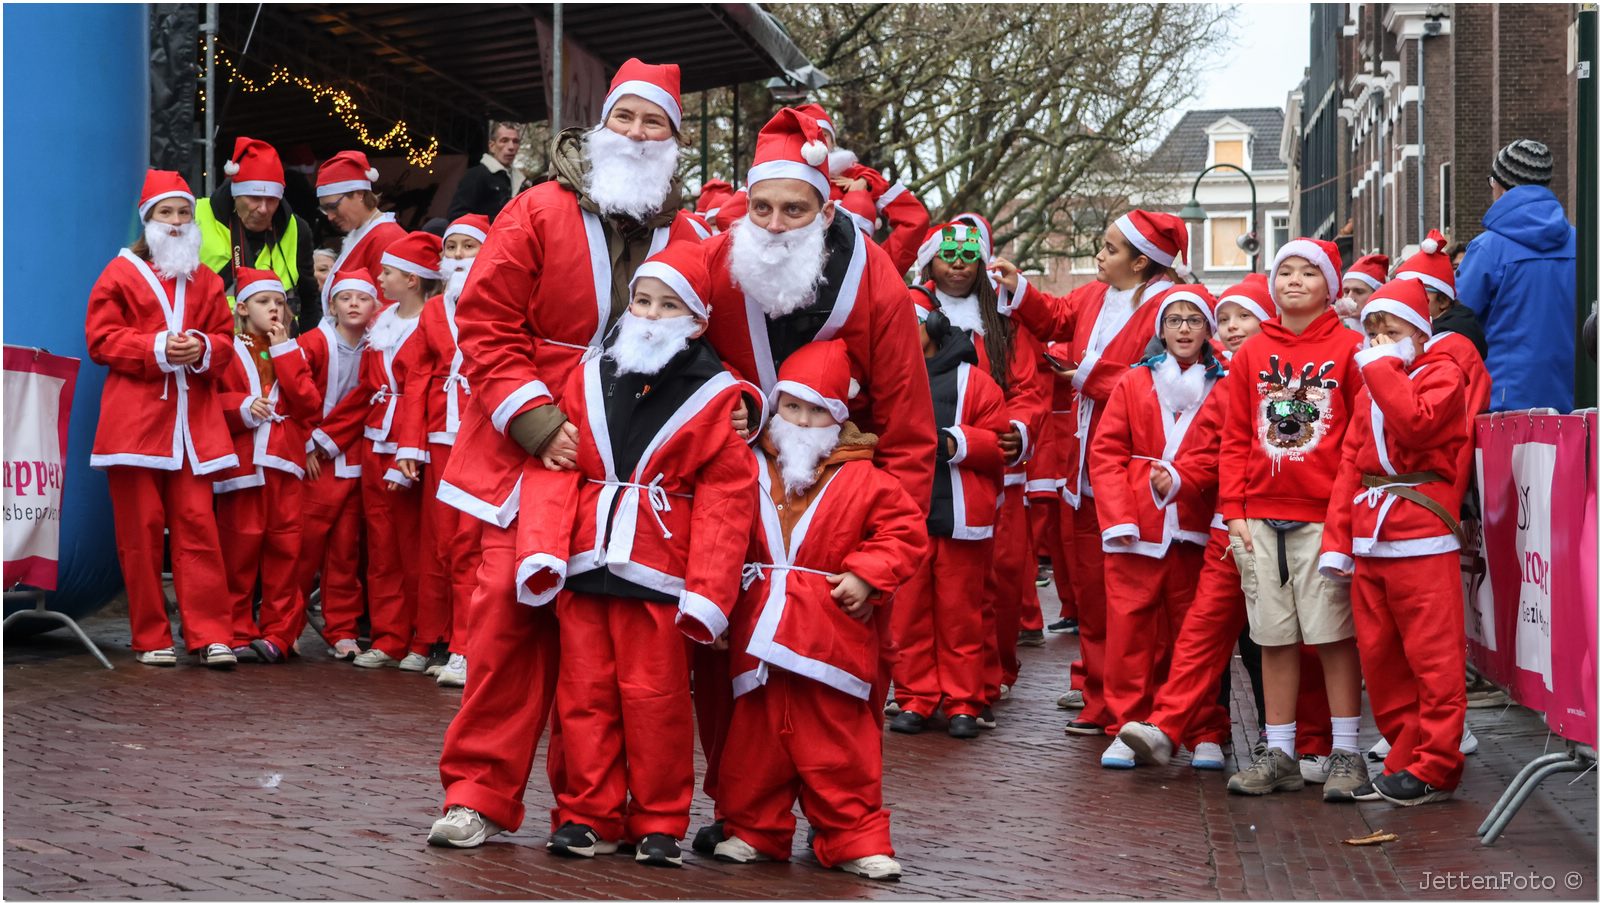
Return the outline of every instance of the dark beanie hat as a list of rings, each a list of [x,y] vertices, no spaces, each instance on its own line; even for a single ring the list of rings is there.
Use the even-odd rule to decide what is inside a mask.
[[[1518,139],[1509,144],[1499,152],[1492,166],[1493,177],[1508,189],[1522,185],[1548,185],[1552,177],[1552,159],[1548,146],[1537,141],[1526,139]]]

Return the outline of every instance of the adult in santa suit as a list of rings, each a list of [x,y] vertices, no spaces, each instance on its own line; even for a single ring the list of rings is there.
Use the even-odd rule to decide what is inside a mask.
[[[1098,280],[1059,298],[1033,288],[1010,261],[995,260],[994,268],[1011,297],[1004,311],[1042,341],[1069,341],[1081,358],[1072,371],[1074,432],[1066,446],[1066,465],[1062,496],[1071,512],[1072,574],[1079,617],[1080,660],[1072,665],[1072,687],[1057,703],[1068,708],[1081,703],[1082,711],[1065,729],[1069,734],[1100,735],[1112,718],[1101,692],[1105,669],[1105,593],[1102,542],[1086,457],[1110,392],[1126,370],[1143,358],[1154,333],[1155,305],[1148,303],[1172,285],[1187,253],[1187,226],[1171,214],[1133,210],[1108,226],[1096,257]]]
[[[332,269],[334,273],[364,269],[374,276],[380,274],[383,263],[382,256],[390,244],[404,237],[408,232],[396,222],[395,214],[379,211],[377,194],[373,190],[373,184],[379,176],[378,170],[370,165],[365,154],[359,151],[342,151],[327,160],[317,170],[316,191],[320,209],[334,227],[346,234]],[[323,284],[321,303],[325,313],[330,309],[332,279]],[[394,300],[382,295],[380,286],[379,302],[386,306]]]
[[[698,241],[680,206],[676,169],[680,112],[678,68],[630,60],[617,71],[594,129],[568,129],[558,137],[553,162],[554,178],[519,194],[500,212],[477,257],[457,307],[459,342],[472,397],[439,489],[440,498],[484,523],[467,658],[474,668],[459,711],[446,735],[440,766],[446,809],[428,837],[434,845],[475,847],[491,834],[520,827],[524,816],[523,795],[554,695],[560,651],[556,619],[548,607],[532,608],[515,601],[515,521],[521,500],[517,487],[527,460],[540,454],[575,464],[577,428],[556,405],[555,394],[591,347],[597,347],[629,301],[628,283],[646,258],[672,240]],[[553,732],[548,764],[554,786],[561,786],[559,745]]]
[[[227,644],[232,635],[226,582],[212,502],[211,476],[239,464],[216,394],[215,376],[232,352],[232,326],[220,278],[199,263],[200,232],[193,219],[194,195],[178,173],[152,170],[146,176],[138,207],[145,235],[111,261],[96,280],[88,302],[85,329],[90,359],[110,369],[101,397],[100,415],[89,464],[107,471],[119,559],[127,589],[133,648],[142,664],[171,666],[177,662],[162,584],[164,530],[170,531],[173,571],[186,650],[199,651],[206,665],[229,668],[238,660]]]

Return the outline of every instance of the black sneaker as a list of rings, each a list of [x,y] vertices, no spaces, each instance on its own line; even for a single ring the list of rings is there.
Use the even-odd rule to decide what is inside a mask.
[[[652,833],[641,838],[636,845],[635,861],[649,866],[664,867],[682,867],[682,855],[677,840],[663,833]]]
[[[975,721],[978,727],[985,730],[994,730],[997,726],[997,722],[991,706],[986,705],[976,717]]]
[[[1018,635],[1017,646],[1022,647],[1040,647],[1045,645],[1045,638],[1043,630],[1021,630]]]
[[[1383,798],[1376,789],[1372,781],[1368,781],[1353,791],[1351,798],[1356,801],[1364,802],[1381,800]]]
[[[613,854],[618,850],[618,843],[601,840],[596,832],[589,826],[566,821],[553,835],[547,843],[547,850],[557,855],[574,857],[591,858],[597,855]]]
[[[287,657],[284,651],[279,649],[276,644],[264,638],[259,638],[251,641],[250,648],[260,661],[269,664],[277,664],[285,662]]]
[[[1075,618],[1063,618],[1050,624],[1047,629],[1052,633],[1065,633],[1072,634],[1078,632],[1078,620]]]
[[[253,647],[253,643],[230,647],[238,662],[243,663],[257,663],[261,660],[257,652]]]
[[[1065,725],[1064,732],[1070,735],[1089,736],[1102,736],[1105,732],[1104,726],[1083,720],[1074,720]]]
[[[970,715],[956,715],[949,720],[948,731],[950,736],[960,739],[971,739],[979,736],[980,730],[977,719]]]
[[[913,711],[903,710],[889,722],[889,729],[895,732],[907,734],[919,734],[925,729],[927,721],[925,717]]]
[[[703,827],[697,831],[691,845],[692,849],[697,853],[708,857],[714,855],[716,846],[727,839],[724,830],[724,823],[721,819],[711,824]]]
[[[1424,782],[1404,770],[1395,774],[1381,776],[1372,782],[1373,789],[1384,799],[1398,806],[1413,806],[1446,800],[1451,797],[1452,791],[1439,788]]]
[[[1037,571],[1035,583],[1037,587],[1043,587],[1049,585],[1053,576],[1053,572],[1051,567],[1047,565],[1040,565]]]
[[[427,675],[437,677],[439,671],[448,664],[450,657],[449,644],[442,642],[432,644],[423,672]]]

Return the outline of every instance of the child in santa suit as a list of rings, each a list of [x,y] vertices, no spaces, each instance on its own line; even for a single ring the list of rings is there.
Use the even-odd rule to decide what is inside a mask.
[[[742,863],[790,857],[796,799],[816,832],[813,849],[820,864],[877,880],[898,879],[882,792],[882,744],[879,717],[870,700],[891,612],[882,610],[918,568],[929,546],[922,511],[895,479],[872,465],[875,438],[847,422],[850,368],[844,341],[813,342],[790,355],[780,368],[773,393],[775,412],[756,452],[760,483],[759,521],[741,597],[730,630],[735,705],[722,762],[724,773],[739,778],[723,782],[720,799],[727,838],[714,848],[717,859]]]
[[[1465,713],[1463,618],[1459,570],[1459,485],[1456,479],[1463,445],[1470,444],[1465,379],[1447,352],[1429,346],[1432,332],[1426,295],[1419,281],[1399,278],[1375,292],[1362,314],[1370,345],[1355,356],[1365,384],[1358,397],[1327,514],[1320,561],[1324,574],[1351,581],[1351,595],[1362,668],[1375,721],[1391,744],[1382,775],[1356,790],[1356,799],[1382,798],[1397,805],[1411,806],[1447,799],[1460,781],[1464,760],[1460,749]]]
[[[362,651],[357,641],[358,622],[365,608],[365,595],[358,574],[362,528],[361,474],[362,448],[357,441],[341,452],[321,426],[321,421],[357,391],[367,330],[380,310],[376,283],[365,269],[339,271],[328,279],[331,309],[318,326],[295,339],[305,356],[321,401],[317,422],[306,444],[306,470],[301,547],[296,579],[303,595],[308,596],[320,571],[320,596],[324,623],[323,636],[333,657],[348,662]]]
[[[977,355],[971,334],[951,326],[944,312],[917,305],[940,442],[930,512],[926,520],[931,544],[930,554],[899,595],[892,617],[892,630],[899,655],[894,666],[895,699],[900,709],[888,726],[896,733],[920,734],[937,708],[943,707],[950,735],[965,740],[979,735],[978,716],[989,702],[984,693],[984,619],[980,600],[991,569],[997,505],[1005,466],[998,436],[1011,428],[1004,416],[1004,395],[986,371],[976,366]]]
[[[635,273],[630,303],[604,353],[576,369],[559,395],[562,411],[578,428],[576,469],[564,469],[554,455],[527,464],[522,481],[517,600],[537,607],[554,602],[561,625],[561,664],[555,704],[562,730],[567,780],[555,790],[560,825],[546,846],[555,854],[585,857],[613,853],[622,841],[636,845],[635,859],[647,865],[679,866],[693,791],[693,725],[686,637],[707,645],[723,639],[739,591],[738,573],[754,516],[756,467],[730,417],[750,386],[732,377],[702,337],[709,312],[702,300],[708,277],[697,245],[678,241],[652,256]]]
[[[420,318],[415,340],[405,343],[405,359],[398,368],[404,375],[396,422],[396,468],[411,481],[422,479],[422,542],[424,550],[417,587],[416,641],[431,645],[425,673],[434,674],[439,686],[464,687],[468,606],[476,581],[478,531],[475,520],[438,498],[438,486],[452,451],[471,392],[462,370],[463,357],[457,345],[456,306],[473,262],[490,228],[487,216],[470,213],[452,222],[444,231],[440,269],[446,280],[442,295],[428,299]]]
[[[323,419],[321,430],[334,446],[323,450],[331,455],[360,444],[362,457],[361,489],[368,562],[367,587],[373,646],[352,660],[356,666],[371,669],[398,666],[404,671],[424,672],[430,643],[415,639],[416,591],[420,556],[413,550],[421,531],[421,494],[415,483],[395,466],[394,457],[399,447],[394,434],[400,392],[406,376],[404,347],[414,339],[425,300],[437,288],[442,241],[432,233],[414,232],[391,245],[383,254],[383,268],[377,279],[379,291],[396,302],[380,313],[367,333],[358,388]]]
[[[186,650],[199,653],[209,667],[231,667],[238,661],[228,642],[232,635],[226,580],[212,503],[211,478],[239,463],[216,394],[216,376],[231,353],[232,328],[220,278],[199,263],[200,232],[193,219],[194,195],[178,173],[152,170],[146,174],[138,209],[145,234],[111,261],[96,280],[88,302],[85,327],[90,359],[110,369],[104,386],[90,465],[107,471],[119,560],[127,592],[133,648],[140,663],[169,667],[177,661],[162,582],[164,530],[170,532],[174,580]]]
[[[303,457],[309,424],[319,418],[322,404],[303,353],[289,337],[290,314],[283,285],[273,272],[240,267],[235,270],[237,336],[220,378],[219,395],[241,465],[220,474],[212,486],[217,496],[217,517],[233,615],[235,655],[250,654],[269,665],[285,662],[304,624],[304,597],[296,579],[301,540]],[[259,620],[252,614],[254,591],[259,579],[262,591]]]
[[[1374,291],[1387,282],[1390,263],[1389,256],[1382,254],[1369,254],[1358,258],[1343,275],[1340,294],[1335,303],[1335,310],[1347,327],[1359,332],[1360,312]]]

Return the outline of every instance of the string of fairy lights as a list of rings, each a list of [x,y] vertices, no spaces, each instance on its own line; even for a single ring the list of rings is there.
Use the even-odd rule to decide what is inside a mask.
[[[318,82],[306,76],[297,74],[280,64],[274,64],[269,75],[263,80],[253,79],[241,72],[223,47],[219,45],[215,49],[216,61],[231,83],[247,94],[261,93],[277,86],[297,87],[310,94],[313,103],[320,105],[325,102],[329,105],[327,115],[342,122],[361,143],[374,150],[385,151],[403,147],[408,163],[430,172],[439,150],[438,137],[428,136],[425,143],[413,135],[405,120],[396,121],[384,134],[375,136],[361,115],[358,103],[348,90],[337,86]],[[200,91],[202,107],[207,101],[203,87]]]

